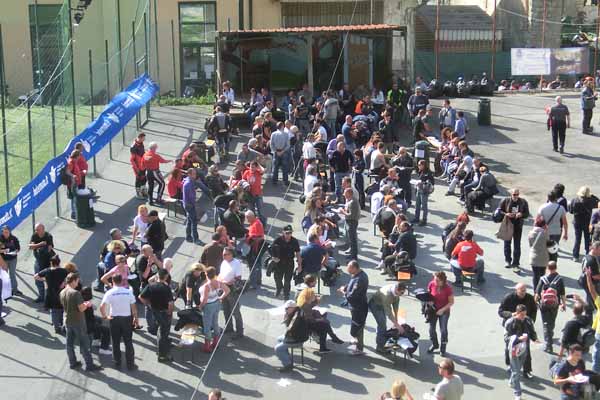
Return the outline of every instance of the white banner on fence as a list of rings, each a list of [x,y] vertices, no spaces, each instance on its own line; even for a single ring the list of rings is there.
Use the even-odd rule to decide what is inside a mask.
[[[573,48],[559,48],[555,49],[543,48],[515,48],[511,49],[511,73],[513,76],[526,75],[547,75],[570,74],[580,74],[589,72],[589,49],[586,47],[575,47]]]

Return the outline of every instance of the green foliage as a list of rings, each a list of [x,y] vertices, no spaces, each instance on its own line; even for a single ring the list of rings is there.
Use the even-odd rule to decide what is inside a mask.
[[[187,98],[183,97],[175,97],[173,96],[161,97],[159,103],[158,98],[153,99],[153,104],[164,106],[175,106],[198,105],[213,105],[215,102],[215,93],[210,87],[205,94],[195,97],[191,97]]]

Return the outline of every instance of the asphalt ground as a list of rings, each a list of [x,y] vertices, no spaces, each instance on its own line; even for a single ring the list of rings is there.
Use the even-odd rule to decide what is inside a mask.
[[[408,320],[421,335],[420,345],[414,360],[395,360],[375,354],[375,320],[369,315],[365,337],[367,355],[357,358],[347,354],[345,345],[331,345],[335,352],[321,356],[312,353],[312,343],[306,346],[304,365],[300,365],[290,374],[283,376],[276,370],[280,365],[272,349],[283,329],[280,317],[274,317],[267,311],[283,303],[274,297],[273,279],[263,277],[263,289],[245,293],[241,299],[246,338],[235,342],[226,335],[211,359],[196,347],[193,351],[173,350],[175,362],[169,365],[157,363],[155,339],[144,331],[134,334],[136,361],[141,370],[131,373],[111,369],[111,356],[94,356],[106,369],[90,374],[69,370],[63,338],[54,334],[49,314],[34,303],[33,263],[30,251],[24,250],[19,257],[19,287],[26,295],[9,301],[7,325],[0,330],[0,399],[139,399],[156,398],[203,399],[210,388],[219,387],[228,399],[262,398],[267,399],[346,398],[373,399],[388,390],[395,379],[403,379],[416,399],[429,392],[438,380],[436,363],[441,356],[427,354],[428,329],[420,312],[420,303],[412,296],[400,299]],[[580,134],[579,97],[563,96],[572,113],[572,129],[568,129],[565,155],[553,153],[543,107],[554,102],[551,95],[517,94],[492,98],[492,127],[479,127],[476,121],[478,99],[455,99],[454,106],[467,112],[471,129],[468,140],[474,150],[489,166],[503,188],[518,187],[533,213],[544,202],[546,193],[558,182],[565,184],[567,197],[572,198],[580,185],[590,185],[594,193],[600,193],[598,182],[598,137]],[[502,244],[493,236],[498,226],[492,222],[488,213],[474,217],[470,225],[485,254],[487,282],[477,292],[456,292],[456,302],[450,317],[448,352],[465,384],[465,399],[508,399],[512,397],[503,360],[503,332],[497,312],[499,300],[518,282],[532,283],[525,237],[521,262],[524,269],[520,275],[504,268]],[[118,227],[128,236],[139,200],[134,199],[133,179],[128,163],[128,148],[117,146],[114,161],[102,160],[105,166],[90,184],[102,196],[96,206],[97,224],[93,229],[79,229],[67,216],[55,219],[54,200],[48,200],[36,214],[38,222],[45,222],[53,237],[62,260],[76,262],[86,284],[93,280],[99,251],[111,228]],[[445,187],[439,182],[430,199],[429,226],[415,228],[419,236],[418,274],[410,289],[425,287],[435,270],[451,271],[441,249],[440,230],[462,210],[455,197],[444,197]],[[200,107],[154,107],[151,120],[145,128],[149,141],[158,141],[160,153],[171,160],[182,152],[186,145],[200,136],[207,110]],[[304,206],[297,201],[302,185],[293,181],[289,188],[265,184],[265,199],[270,235],[275,237],[284,225],[293,224],[296,238],[304,240],[300,225]],[[174,277],[179,280],[189,264],[199,259],[202,247],[185,242],[183,221],[180,217],[167,219],[169,238],[164,255],[174,258]],[[370,276],[370,293],[387,282],[373,266],[379,261],[380,236],[374,236],[370,217],[364,212],[359,228],[360,263]],[[534,345],[532,350],[534,379],[524,381],[524,398],[553,399],[558,397],[558,390],[551,382],[548,371],[550,356]],[[347,309],[340,306],[342,299],[333,288],[322,288],[322,304],[329,308],[328,315],[334,329],[343,340],[349,340],[350,315]],[[576,291],[579,265],[571,260],[572,236],[561,245],[559,271],[565,278],[568,293]],[[25,223],[15,231],[25,248],[31,234],[31,224]],[[209,242],[212,225],[211,220],[199,228],[201,240]],[[559,313],[555,338],[571,314]],[[542,323],[538,318],[535,329],[542,335]],[[344,284],[349,277],[345,273],[337,283]],[[238,151],[247,134],[236,141]],[[99,304],[100,298],[96,292],[94,303]]]

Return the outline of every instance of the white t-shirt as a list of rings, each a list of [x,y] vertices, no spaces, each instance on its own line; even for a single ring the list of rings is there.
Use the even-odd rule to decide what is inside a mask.
[[[461,400],[462,396],[464,393],[463,383],[460,377],[454,374],[450,379],[443,378],[441,382],[437,384],[433,395],[440,399],[449,400]]]
[[[321,126],[318,128],[319,138],[318,142],[323,143],[327,143],[327,130],[322,126]]]
[[[134,218],[133,223],[135,228],[136,226],[138,230],[138,233],[136,239],[144,240],[145,234],[146,231],[149,224],[143,221],[141,217],[138,215]]]
[[[316,150],[312,142],[305,142],[303,145],[302,150],[303,158],[307,160],[316,158]]]
[[[541,206],[538,211],[538,215],[542,216],[548,226],[548,235],[561,235],[561,221],[563,217],[566,213],[565,209],[557,203],[550,203],[548,202]]]
[[[236,277],[241,277],[242,273],[242,266],[239,260],[235,258],[230,262],[223,260],[220,267],[219,280],[227,284],[232,284]]]
[[[316,176],[308,174],[305,178],[304,183],[304,195],[308,197],[311,193],[314,187],[314,185],[318,182],[318,178]]]
[[[123,287],[113,287],[105,293],[101,304],[108,304],[110,307],[110,311],[109,315],[113,317],[122,316],[131,316],[131,305],[136,303],[136,300],[131,289]]]

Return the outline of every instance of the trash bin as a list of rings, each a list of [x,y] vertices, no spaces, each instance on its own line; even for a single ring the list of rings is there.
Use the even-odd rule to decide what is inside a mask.
[[[425,140],[415,142],[414,157],[414,164],[415,170],[417,167],[417,163],[421,160],[425,160],[427,166],[429,167],[430,163],[429,142]]]
[[[477,119],[480,126],[491,126],[491,101],[488,99],[480,99],[479,102],[478,114]]]
[[[94,201],[97,197],[95,191],[85,188],[87,189],[78,189],[75,194],[76,198],[76,205],[77,215],[76,222],[78,227],[83,228],[89,228],[95,226],[95,212],[93,206]]]

